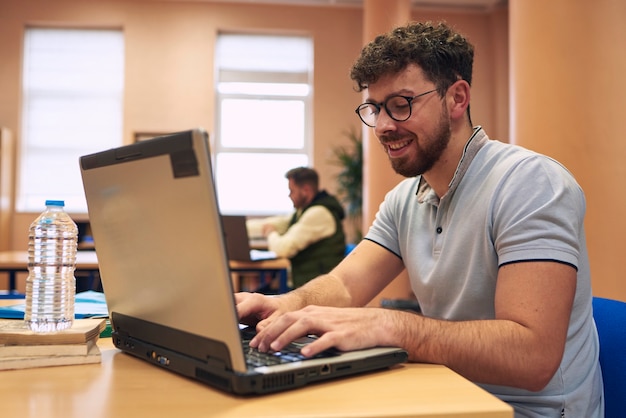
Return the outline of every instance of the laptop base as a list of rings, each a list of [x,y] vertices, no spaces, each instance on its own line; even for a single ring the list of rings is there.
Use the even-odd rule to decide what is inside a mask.
[[[379,370],[383,370],[393,364],[406,362],[407,356],[405,352],[395,350],[384,356],[359,360],[349,360],[344,363],[332,364],[322,359],[312,359],[296,363],[297,370],[289,364],[285,364],[285,371],[266,374],[256,371],[251,366],[245,375],[235,372],[224,362],[207,354],[211,352],[227,350],[226,346],[219,342],[114,312],[113,316],[116,329],[112,334],[112,340],[115,346],[123,352],[167,370],[198,381],[226,392],[241,395],[262,395],[302,387],[311,383]],[[179,346],[197,347],[193,356],[183,354],[136,337],[130,332],[128,327],[138,330],[153,341],[165,338],[171,346],[174,340]],[[225,359],[229,356],[219,356]]]

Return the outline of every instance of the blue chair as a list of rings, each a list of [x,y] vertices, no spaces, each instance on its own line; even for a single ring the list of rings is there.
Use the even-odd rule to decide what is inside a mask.
[[[599,335],[600,347],[600,361],[603,377],[605,401],[605,418],[623,418],[626,404],[626,303],[616,300],[593,297],[593,314]]]

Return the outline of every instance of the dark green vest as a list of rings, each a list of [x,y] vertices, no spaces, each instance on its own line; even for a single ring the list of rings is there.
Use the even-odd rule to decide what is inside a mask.
[[[327,273],[339,263],[344,257],[346,245],[344,232],[342,222],[345,216],[344,209],[335,197],[331,196],[325,191],[320,191],[315,197],[308,207],[303,209],[300,216],[311,207],[319,205],[323,206],[329,210],[333,216],[336,224],[336,230],[334,234],[317,242],[312,244],[298,253],[290,259],[291,263],[293,284],[294,288],[301,286],[313,278],[321,274]],[[296,212],[291,219],[290,226],[296,223],[299,218]]]

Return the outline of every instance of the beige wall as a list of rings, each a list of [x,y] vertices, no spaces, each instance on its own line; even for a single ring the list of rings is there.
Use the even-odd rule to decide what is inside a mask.
[[[564,163],[573,173],[586,193],[587,201],[586,232],[591,265],[593,290],[596,295],[626,300],[626,281],[621,270],[626,244],[623,239],[626,234],[626,195],[622,181],[626,176],[626,141],[626,125],[624,121],[626,102],[626,55],[623,51],[626,40],[626,3],[622,0],[577,1],[563,0],[510,0],[511,54],[511,117],[512,137],[516,143],[552,156]]]

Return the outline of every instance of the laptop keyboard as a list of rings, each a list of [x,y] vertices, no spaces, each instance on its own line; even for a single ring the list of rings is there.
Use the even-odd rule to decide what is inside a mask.
[[[314,340],[316,337],[308,336],[302,337],[294,341],[279,351],[275,351],[261,352],[255,348],[249,347],[249,342],[255,334],[249,331],[242,331],[242,342],[247,364],[253,367],[269,366],[307,360],[317,358],[331,357],[337,355],[336,350],[327,350],[313,357],[306,357],[299,353],[301,348]]]

